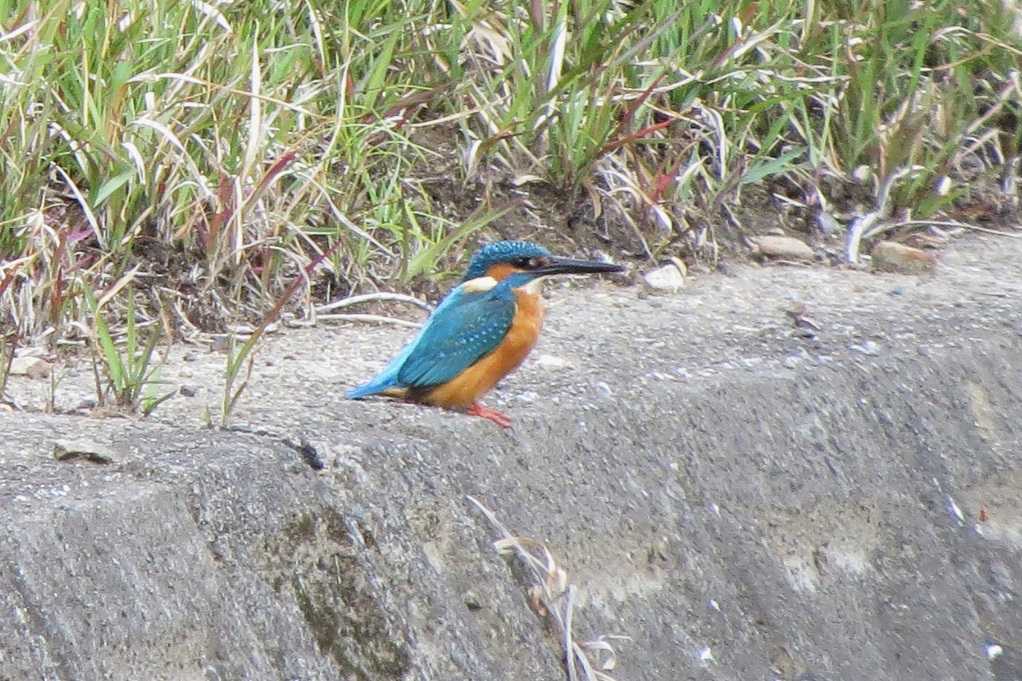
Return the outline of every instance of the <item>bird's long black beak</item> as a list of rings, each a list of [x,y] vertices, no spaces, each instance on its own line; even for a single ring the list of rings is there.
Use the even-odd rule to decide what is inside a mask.
[[[551,256],[546,265],[533,271],[536,275],[545,276],[564,274],[612,273],[624,271],[624,267],[612,263]]]

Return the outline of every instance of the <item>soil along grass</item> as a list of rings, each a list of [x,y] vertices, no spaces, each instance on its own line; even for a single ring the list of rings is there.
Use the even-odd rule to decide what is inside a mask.
[[[465,241],[484,232],[593,246],[639,258],[715,256],[717,244],[775,224],[838,240],[854,221],[873,213],[875,226],[950,215],[972,221],[1014,210],[1018,147],[1022,18],[1012,2],[678,2],[674,0],[545,2],[405,1],[180,2],[167,0],[0,2],[0,297],[3,328],[29,342],[45,335],[51,342],[86,337],[93,311],[101,306],[110,329],[122,328],[127,310],[138,316],[136,328],[186,333],[262,316],[306,266],[322,257],[303,288],[305,305],[357,290],[407,287],[458,265]]]

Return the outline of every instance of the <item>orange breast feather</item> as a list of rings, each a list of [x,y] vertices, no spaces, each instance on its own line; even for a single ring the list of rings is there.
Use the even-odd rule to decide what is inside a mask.
[[[496,348],[473,365],[463,371],[450,381],[432,390],[420,399],[425,403],[441,407],[465,409],[473,404],[499,381],[522,363],[538,339],[543,319],[543,309],[540,295],[519,289],[515,291],[516,301],[516,312],[508,333]]]

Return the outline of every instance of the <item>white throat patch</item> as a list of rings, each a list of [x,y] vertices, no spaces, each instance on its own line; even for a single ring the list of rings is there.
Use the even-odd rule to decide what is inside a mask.
[[[544,277],[538,277],[528,282],[526,285],[518,288],[532,295],[537,295],[541,294],[543,281]]]
[[[498,284],[497,280],[489,276],[483,276],[466,281],[461,286],[464,291],[470,293],[486,292],[494,288]]]

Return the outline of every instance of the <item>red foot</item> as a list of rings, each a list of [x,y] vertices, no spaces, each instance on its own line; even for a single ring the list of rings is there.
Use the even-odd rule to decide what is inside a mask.
[[[503,428],[507,428],[511,427],[511,421],[509,417],[498,411],[486,407],[480,403],[477,402],[468,408],[467,414],[480,417],[491,421]]]

